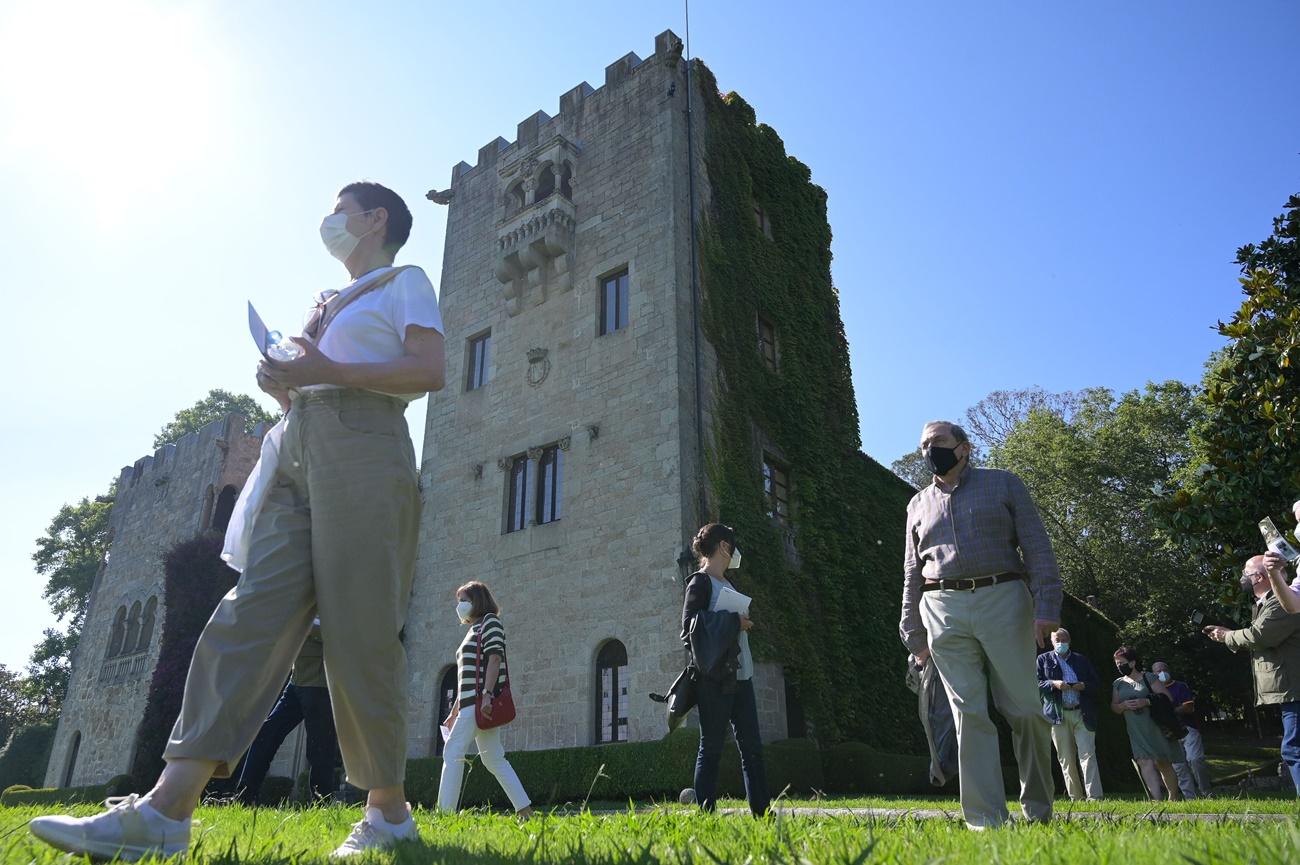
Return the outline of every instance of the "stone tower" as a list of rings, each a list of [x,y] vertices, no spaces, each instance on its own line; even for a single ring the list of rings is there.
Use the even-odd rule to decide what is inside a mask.
[[[173,545],[208,530],[223,531],[236,499],[259,454],[262,430],[246,433],[244,418],[233,414],[188,435],[123,469],[117,482],[110,524],[110,552],[91,589],[81,640],[72,660],[72,673],[46,775],[46,787],[102,783],[130,770],[138,726],[143,716],[164,623],[162,555]]]
[[[503,610],[519,719],[504,730],[507,748],[536,749],[658,738],[666,732],[662,708],[646,695],[666,688],[684,664],[679,632],[683,579],[693,568],[683,553],[701,523],[702,472],[696,410],[711,398],[696,391],[685,66],[680,39],[665,31],[645,61],[630,53],[606,68],[603,88],[584,83],[562,95],[557,117],[540,111],[519,123],[513,143],[499,138],[480,148],[475,165],[455,165],[450,190],[429,195],[449,206],[440,300],[446,331],[448,386],[429,406],[422,468],[425,508],[407,646],[412,660],[411,756],[433,754],[456,648],[465,631],[454,618],[455,588],[471,578],[491,586]],[[756,675],[765,736],[785,738],[781,667],[768,663]],[[701,184],[701,121],[694,125],[695,184]],[[696,186],[696,206],[702,208],[708,190]],[[703,381],[712,381],[705,344]]]

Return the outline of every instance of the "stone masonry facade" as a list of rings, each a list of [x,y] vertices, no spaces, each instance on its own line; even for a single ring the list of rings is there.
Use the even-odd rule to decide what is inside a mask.
[[[666,731],[663,707],[647,697],[667,688],[686,660],[679,637],[683,579],[694,568],[685,551],[710,509],[704,469],[717,362],[696,324],[691,252],[692,197],[688,150],[693,149],[695,214],[708,207],[703,105],[697,89],[688,149],[687,69],[679,38],[665,31],[645,61],[630,53],[607,67],[603,87],[583,83],[562,95],[556,117],[540,111],[518,124],[514,142],[498,138],[480,149],[475,164],[454,166],[450,189],[428,196],[449,206],[440,295],[446,337],[447,385],[429,404],[421,472],[423,511],[416,574],[406,632],[410,675],[409,756],[439,754],[438,727],[456,647],[465,634],[454,613],[456,587],[473,579],[486,581],[501,604],[519,719],[503,730],[507,750],[555,748],[660,738]],[[256,457],[260,434],[245,435],[239,418],[203,430],[123,471],[114,510],[112,556],[92,592],[86,628],[46,779],[51,786],[100,782],[127,770],[155,659],[157,638],[145,653],[105,663],[117,609],[162,593],[160,551],[212,524],[207,490],[240,489]],[[786,738],[785,687],[779,662],[758,663],[755,680],[764,739]],[[291,738],[271,771],[289,774]],[[621,276],[625,300],[607,287]]]

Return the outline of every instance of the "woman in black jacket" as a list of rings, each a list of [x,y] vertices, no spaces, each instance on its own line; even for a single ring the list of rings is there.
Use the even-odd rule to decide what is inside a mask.
[[[694,781],[697,802],[706,812],[715,809],[718,770],[726,727],[730,723],[739,749],[749,807],[756,817],[767,813],[770,802],[768,793],[753,683],[753,662],[748,643],[748,632],[753,625],[746,615],[716,610],[722,589],[734,589],[726,573],[740,567],[741,557],[733,528],[713,522],[699,529],[692,546],[701,566],[687,583],[682,616],[682,636],[692,654],[699,676],[697,696],[701,732]]]

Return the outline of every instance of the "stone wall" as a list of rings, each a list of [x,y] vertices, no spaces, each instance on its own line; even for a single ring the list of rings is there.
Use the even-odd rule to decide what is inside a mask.
[[[73,659],[72,675],[46,777],[47,785],[62,786],[69,780],[69,764],[77,751],[70,778],[72,785],[99,783],[130,769],[136,731],[142,718],[164,622],[162,557],[168,548],[205,530],[224,486],[241,487],[258,455],[262,430],[246,434],[243,417],[233,415],[190,434],[121,470],[110,520],[111,543],[107,560],[92,586],[81,642]],[[118,608],[146,604],[155,597],[158,605],[151,639],[135,638],[136,652],[125,648],[111,659],[107,657]]]

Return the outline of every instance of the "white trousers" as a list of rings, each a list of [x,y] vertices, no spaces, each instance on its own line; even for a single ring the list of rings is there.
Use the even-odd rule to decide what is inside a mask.
[[[1095,734],[1084,725],[1081,709],[1062,710],[1062,722],[1051,727],[1051,735],[1066,784],[1068,794],[1072,800],[1090,799],[1101,799],[1103,794],[1095,744]],[[1083,769],[1083,780],[1080,779],[1079,767]]]
[[[458,810],[465,768],[467,762],[470,743],[475,742],[482,763],[496,778],[516,811],[529,807],[531,803],[514,769],[506,758],[501,739],[501,727],[481,731],[477,726],[473,706],[460,709],[444,748],[438,799],[439,810],[451,812]]]

